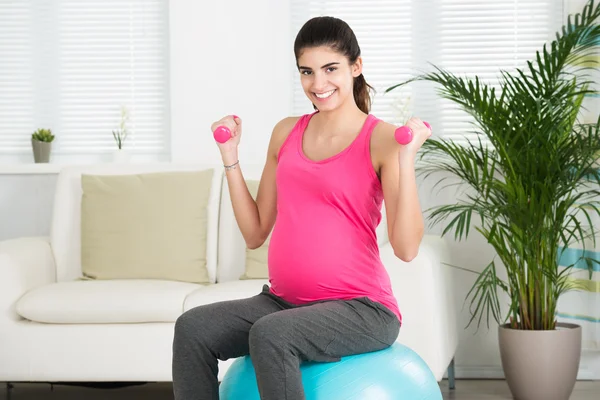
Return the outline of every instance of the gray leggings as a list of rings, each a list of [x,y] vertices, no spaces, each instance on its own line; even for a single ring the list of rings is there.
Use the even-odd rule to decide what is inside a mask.
[[[386,307],[365,297],[346,301],[339,300],[318,302],[297,306],[287,302],[269,292],[269,287],[265,285],[261,294],[246,299],[220,302],[193,308],[180,316],[175,325],[172,372],[175,400],[218,400],[218,361],[250,355],[255,369],[261,400],[296,400],[305,399],[300,370],[300,362],[306,360],[324,362],[340,361],[340,357],[384,349],[393,344],[398,336],[400,324],[396,316]]]

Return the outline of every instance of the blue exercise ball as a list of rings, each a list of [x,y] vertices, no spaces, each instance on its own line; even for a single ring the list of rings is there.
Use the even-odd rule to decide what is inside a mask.
[[[328,363],[306,362],[301,364],[302,380],[307,400],[442,400],[442,395],[437,381],[424,361],[411,349],[398,342],[386,349],[379,351],[344,357],[338,362]],[[260,400],[254,369],[250,357],[246,356],[235,360],[226,373],[220,385],[220,400]]]

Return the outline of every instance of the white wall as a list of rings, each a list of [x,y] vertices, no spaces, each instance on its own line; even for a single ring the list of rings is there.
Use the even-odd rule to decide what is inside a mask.
[[[273,0],[225,0],[208,2],[193,0],[171,1],[170,19],[171,31],[171,75],[172,160],[179,162],[203,160],[220,163],[220,157],[210,130],[211,123],[228,114],[236,114],[242,119],[243,132],[240,147],[240,164],[263,164],[271,131],[277,122],[291,113],[291,79],[293,71],[293,39],[290,29],[289,1]]]
[[[235,113],[244,120],[244,128],[240,156],[242,165],[263,164],[271,129],[277,121],[291,113],[291,75],[293,71],[293,34],[290,30],[288,1],[277,0],[227,0],[208,2],[189,0],[171,1],[170,19],[171,29],[171,90],[172,162],[220,162],[219,155],[210,131],[210,123],[225,114]],[[0,166],[0,240],[19,236],[48,234],[56,174],[17,174],[3,172]],[[456,357],[458,377],[501,377],[502,373],[498,349],[496,327],[492,325],[489,331],[484,326],[476,333],[474,328],[461,330],[459,347]],[[452,263],[468,270],[480,271],[493,257],[493,251],[478,234],[474,234],[467,242],[458,243],[451,242],[453,258]],[[464,297],[477,275],[457,268],[453,275],[457,292],[455,303],[460,312],[459,328],[465,327],[469,317],[468,308],[462,309]],[[600,379],[600,355],[584,353],[580,377]],[[429,185],[420,185],[420,195],[424,209],[452,198],[451,193],[441,197],[433,194]]]
[[[6,174],[0,173],[0,240],[21,236],[40,235],[48,235],[50,227],[50,215],[53,204],[54,189],[56,181],[56,174]]]

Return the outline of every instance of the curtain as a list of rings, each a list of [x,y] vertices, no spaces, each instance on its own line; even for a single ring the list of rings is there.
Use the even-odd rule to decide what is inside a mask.
[[[582,259],[582,255],[593,259],[600,260],[600,219],[590,209],[590,215],[595,216],[592,220],[596,233],[596,243],[590,240],[583,246],[573,246],[565,249],[559,262],[560,267],[575,265],[569,278],[581,288],[579,290],[568,292],[559,299],[557,317],[558,321],[574,323],[582,326],[583,338],[582,348],[589,350],[600,350],[600,264],[592,263],[593,271],[590,275],[588,264]],[[587,96],[583,103],[579,123],[596,123],[600,113],[600,95],[595,94]],[[564,6],[565,19],[570,14],[581,13],[587,1],[583,0],[565,0]],[[600,90],[600,72],[598,68],[594,71],[585,71],[592,75],[586,78],[595,81],[597,86],[590,89]],[[600,43],[594,57],[595,61],[600,63]],[[583,217],[580,222],[584,224],[585,219]],[[580,60],[584,62],[590,60]]]

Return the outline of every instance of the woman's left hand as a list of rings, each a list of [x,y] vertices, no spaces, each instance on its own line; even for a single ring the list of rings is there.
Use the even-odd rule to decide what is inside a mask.
[[[401,145],[400,153],[408,153],[414,156],[418,151],[426,140],[430,137],[432,133],[430,129],[425,125],[421,119],[415,117],[411,117],[406,123],[405,125],[412,130],[413,136],[411,142],[405,145]]]

